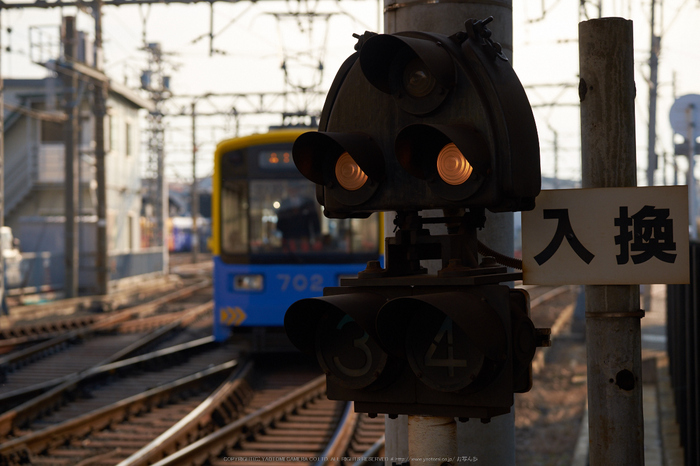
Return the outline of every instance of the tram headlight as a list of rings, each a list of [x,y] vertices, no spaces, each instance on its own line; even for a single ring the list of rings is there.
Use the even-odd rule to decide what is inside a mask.
[[[234,276],[233,283],[234,291],[262,291],[264,288],[264,276],[261,274],[239,274]]]

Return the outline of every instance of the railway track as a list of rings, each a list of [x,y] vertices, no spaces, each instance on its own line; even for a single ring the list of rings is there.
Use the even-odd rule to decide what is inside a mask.
[[[133,285],[120,290],[116,290],[106,296],[88,296],[45,302],[38,304],[20,305],[16,303],[10,307],[10,315],[0,317],[0,351],[7,345],[6,341],[14,338],[37,339],[45,335],[81,327],[99,320],[101,313],[106,313],[148,301],[193,283],[195,280],[186,280],[173,276],[170,276]]]
[[[39,464],[122,465],[247,464],[253,461],[280,464],[294,460],[302,464],[330,464],[328,459],[348,459],[335,464],[360,464],[362,456],[380,456],[383,448],[383,417],[372,418],[354,412],[349,404],[326,400],[324,378],[315,377],[319,369],[302,368],[279,358],[255,366],[244,360],[239,348],[224,346],[210,351],[200,349],[200,355],[184,356],[179,363],[175,347],[136,357],[118,358],[72,374],[62,383],[43,393],[43,402],[27,410],[20,405],[0,415],[0,464]],[[571,300],[571,290],[533,289],[533,320],[550,302]],[[130,320],[114,319],[138,335],[139,331]],[[207,347],[215,343],[203,340],[189,345]],[[154,325],[163,325],[159,317],[149,317]],[[549,310],[542,319],[549,320],[557,313]]]
[[[241,418],[156,463],[157,466],[199,464],[218,465],[262,462],[273,466],[294,463],[302,465],[353,464],[369,450],[378,456],[378,450],[370,450],[384,434],[384,423],[382,417],[371,419],[365,414],[354,413],[352,404],[328,400],[325,396],[325,376],[319,376],[302,386],[290,391],[289,387],[264,380],[255,390],[254,395]],[[125,466],[133,463],[123,462],[119,466]],[[345,457],[347,461],[337,462]]]
[[[31,318],[34,313],[29,313],[26,320],[21,320],[23,312],[12,320],[5,318],[0,329],[0,354],[6,354],[61,337],[72,331],[99,329],[126,322],[134,318],[143,316],[157,312],[163,313],[163,309],[170,303],[179,302],[190,297],[203,294],[211,296],[211,281],[207,279],[201,279],[196,282],[181,286],[174,290],[161,291],[156,287],[156,295],[151,295],[147,301],[142,294],[137,304],[126,305],[122,304],[122,308],[118,310],[103,312],[104,303],[94,304],[92,312],[75,308],[68,314],[62,313],[71,306],[63,306],[59,303],[46,305],[39,317]],[[148,326],[148,321],[143,321],[144,327]],[[105,307],[110,307],[115,301]]]
[[[292,410],[284,399],[275,404],[267,405],[257,413],[251,413],[247,416],[206,437],[157,463],[158,466],[189,464],[204,464],[217,465],[262,462],[280,466],[291,461],[312,465],[333,464],[362,464],[361,456],[372,457],[382,456],[384,423],[381,416],[373,419],[364,414],[355,414],[350,406],[343,403],[330,401],[315,392],[313,397]],[[533,316],[542,322],[555,322],[560,319],[562,304],[572,302],[576,292],[570,287],[529,287],[533,297]],[[257,417],[265,415],[275,418],[268,427]],[[286,410],[284,415],[270,413],[277,409]],[[333,459],[348,459],[338,463]],[[323,383],[321,378],[316,383]]]
[[[58,424],[66,420],[142,392],[150,387],[155,387],[197,372],[214,364],[221,364],[236,356],[235,349],[215,342],[210,336],[199,340],[156,351],[145,355],[94,367],[63,379],[59,384],[0,415],[0,436],[10,439],[21,436],[49,425]]]
[[[66,332],[37,344],[10,353],[0,357],[0,413],[29,400],[59,385],[75,378],[77,374],[94,367],[126,359],[157,348],[166,343],[175,344],[210,334],[212,302],[207,300],[207,283],[201,283],[167,295],[151,302],[116,312],[85,328]],[[183,304],[181,300],[186,297],[195,301]]]
[[[207,398],[212,384],[216,385],[230,374],[239,364],[235,359],[149,390],[143,391],[102,407],[35,431],[25,432],[16,438],[5,441],[0,448],[0,464],[72,464],[114,464],[150,442],[182,418],[187,412],[191,412]],[[225,423],[225,410],[210,414],[212,418]]]
[[[74,409],[63,407],[64,416],[52,414],[15,431],[16,436],[5,440],[0,447],[0,464],[71,464],[114,465],[129,466],[153,464],[204,464],[242,463],[274,459],[281,463],[296,459],[302,464],[317,464],[323,458],[359,457],[383,435],[383,419],[354,413],[350,404],[326,400],[325,395],[325,377],[314,367],[296,357],[286,357],[281,370],[278,356],[273,362],[241,362],[236,358],[152,389],[77,415]]]
[[[282,462],[300,458],[302,464],[316,464],[319,458],[352,455],[362,456],[358,452],[366,444],[373,445],[383,432],[383,421],[356,414],[346,403],[330,401],[325,398],[325,378],[305,365],[287,361],[284,370],[269,362],[254,370],[253,363],[238,364],[238,360],[231,360],[163,386],[38,429],[19,432],[19,436],[5,441],[0,448],[0,464],[118,464],[122,466],[156,464],[218,464],[226,462],[245,463],[257,460],[276,458]],[[206,389],[206,384],[226,378],[215,390]],[[192,445],[178,451],[183,445]]]

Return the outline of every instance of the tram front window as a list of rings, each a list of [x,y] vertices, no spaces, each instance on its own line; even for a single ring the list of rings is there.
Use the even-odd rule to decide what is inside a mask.
[[[315,199],[315,186],[304,180],[255,180],[250,182],[249,211],[250,249],[251,255],[274,255],[287,254],[308,256],[309,261],[314,256],[322,256],[330,254],[351,254],[374,253],[378,252],[378,228],[376,215],[364,220],[327,219]]]
[[[246,246],[248,239],[248,209],[247,186],[245,182],[228,180],[223,183],[221,194],[221,214],[222,222],[221,235],[222,253],[234,255],[242,255],[247,253]]]

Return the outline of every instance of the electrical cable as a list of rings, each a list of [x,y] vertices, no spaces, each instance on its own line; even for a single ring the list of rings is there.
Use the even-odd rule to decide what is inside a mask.
[[[483,256],[489,256],[494,258],[496,262],[507,267],[514,268],[512,269],[522,270],[523,266],[523,262],[521,260],[504,255],[493,250],[484,244],[480,241],[478,241],[478,246],[477,251]]]

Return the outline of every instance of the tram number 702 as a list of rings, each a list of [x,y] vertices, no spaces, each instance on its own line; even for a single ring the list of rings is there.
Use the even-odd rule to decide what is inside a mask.
[[[323,276],[319,274],[314,274],[309,277],[303,274],[298,274],[293,276],[289,274],[277,274],[277,279],[281,281],[280,287],[280,291],[284,292],[288,290],[290,286],[297,292],[302,292],[307,290],[316,292],[322,292],[324,287],[323,282]]]

